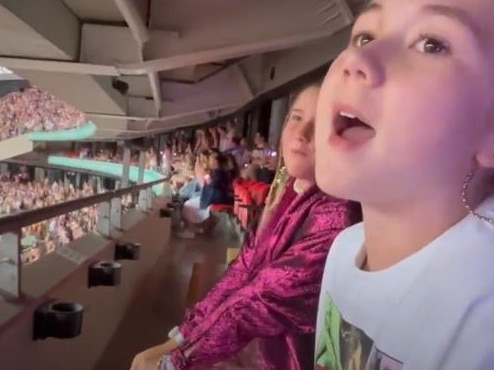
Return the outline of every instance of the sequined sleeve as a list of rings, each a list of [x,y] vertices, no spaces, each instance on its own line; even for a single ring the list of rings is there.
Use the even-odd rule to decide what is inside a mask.
[[[259,272],[254,279],[223,301],[196,325],[186,336],[184,345],[172,353],[172,361],[176,369],[194,369],[198,366],[210,365],[230,357],[255,338],[272,336],[288,333],[313,333],[315,329],[315,318],[322,275],[326,257],[330,246],[336,235],[346,226],[345,207],[343,203],[334,204],[332,209],[325,208],[315,209],[311,212],[311,219],[306,221],[299,240],[294,242],[286,252],[274,262]],[[337,214],[343,214],[343,217],[333,217]]]
[[[255,254],[254,239],[254,231],[247,236],[245,243],[236,259],[231,264],[220,279],[204,298],[193,307],[186,311],[183,322],[178,328],[183,337],[188,337],[190,333],[197,325],[201,321],[211,312],[217,308],[225,299],[242,286],[248,277],[249,266],[252,259]]]

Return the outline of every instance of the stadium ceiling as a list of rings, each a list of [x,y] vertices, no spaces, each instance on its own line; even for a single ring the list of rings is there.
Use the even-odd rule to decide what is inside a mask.
[[[83,111],[98,127],[97,139],[105,139],[143,136],[200,123],[232,113],[253,99],[331,61],[347,42],[349,28],[356,13],[366,0],[0,0],[0,65]]]

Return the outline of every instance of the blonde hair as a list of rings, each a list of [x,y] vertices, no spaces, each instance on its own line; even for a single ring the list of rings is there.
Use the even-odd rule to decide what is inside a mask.
[[[271,185],[268,195],[267,195],[264,208],[260,218],[259,229],[266,225],[271,216],[278,205],[286,189],[286,185],[290,178],[290,176],[285,166],[281,163],[282,161],[280,159],[278,166],[275,177]]]
[[[293,96],[290,102],[290,108],[285,118],[283,126],[278,145],[278,152],[279,154],[277,168],[275,177],[272,183],[268,194],[266,198],[264,209],[261,215],[259,225],[259,229],[263,227],[267,224],[278,205],[282,197],[286,190],[287,183],[290,181],[291,177],[284,164],[282,149],[282,136],[290,115],[291,109],[296,101],[302,93],[312,88],[320,88],[321,82],[320,81],[312,83],[306,85],[297,91]]]

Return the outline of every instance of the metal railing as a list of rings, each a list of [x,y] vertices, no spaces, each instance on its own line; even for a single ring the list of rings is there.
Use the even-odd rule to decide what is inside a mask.
[[[21,256],[22,250],[21,246],[22,228],[36,223],[88,207],[98,205],[98,218],[96,226],[96,232],[105,238],[110,238],[113,230],[122,230],[122,204],[121,197],[127,194],[139,192],[137,208],[143,211],[152,210],[153,198],[153,187],[165,183],[166,179],[156,181],[103,193],[83,198],[76,199],[52,206],[32,210],[0,218],[0,234],[1,238],[0,249],[0,297],[7,299],[14,299],[20,297],[22,291],[21,282],[21,271],[22,265]],[[59,251],[63,254],[63,248]]]

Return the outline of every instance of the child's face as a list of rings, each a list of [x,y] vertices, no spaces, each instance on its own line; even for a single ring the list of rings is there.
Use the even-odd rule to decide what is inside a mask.
[[[214,156],[210,156],[208,162],[209,168],[212,169],[217,169],[219,167],[217,158]]]
[[[316,179],[322,190],[338,197],[379,204],[428,197],[448,192],[452,199],[459,199],[463,178],[473,169],[476,162],[485,167],[493,167],[494,155],[493,115],[494,109],[494,34],[492,24],[494,20],[494,0],[378,0],[356,20],[350,44],[333,63],[321,89],[316,122]],[[342,117],[340,112],[357,117],[368,125],[347,129],[355,120]]]
[[[281,140],[283,157],[288,171],[290,175],[297,178],[314,182],[315,157],[314,148],[314,125],[319,88],[312,87],[303,91],[294,102],[287,117],[287,120],[282,132]],[[276,164],[277,153],[270,152],[269,155],[265,160],[265,164]]]

